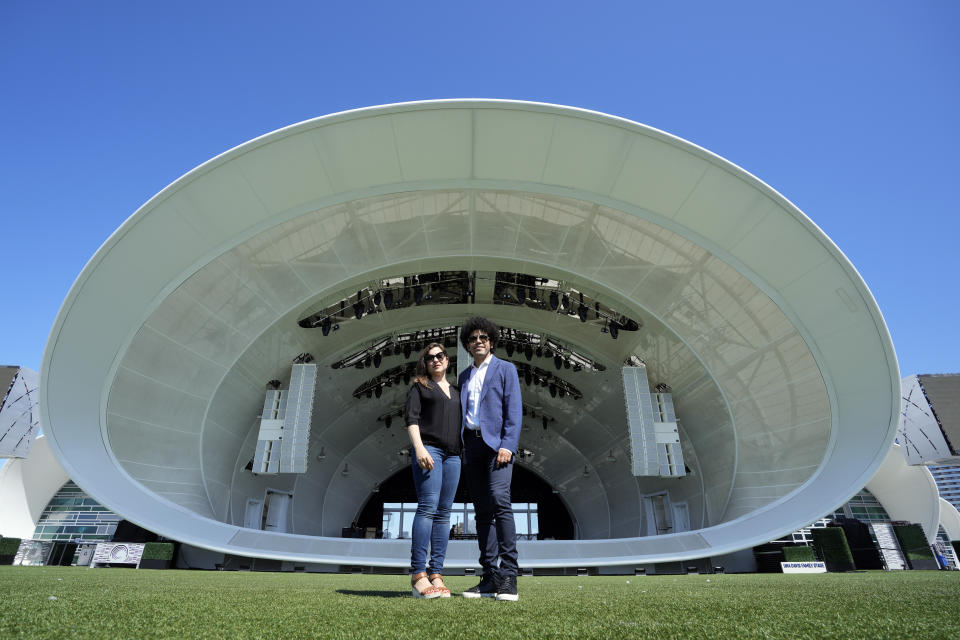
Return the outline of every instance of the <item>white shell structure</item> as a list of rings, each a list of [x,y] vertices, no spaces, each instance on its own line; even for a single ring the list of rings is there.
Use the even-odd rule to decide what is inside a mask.
[[[604,371],[557,370],[581,395],[555,398],[542,387],[524,387],[524,402],[555,418],[548,429],[525,423],[520,447],[536,453],[522,463],[557,490],[576,525],[576,540],[521,542],[522,567],[617,565],[708,557],[743,549],[805,526],[845,501],[868,482],[891,448],[900,409],[899,374],[890,337],[872,295],[850,262],[817,226],[775,190],[728,161],[676,137],[622,118],[556,105],[494,100],[449,100],[386,105],[326,116],[284,128],[234,148],[188,173],[148,201],[109,238],[81,273],[57,317],[42,362],[41,405],[47,436],[71,478],[104,505],[148,529],[194,545],[242,555],[321,563],[407,566],[409,541],[338,539],[377,485],[407,464],[396,452],[406,444],[403,429],[386,430],[377,417],[403,403],[404,385],[392,385],[374,400],[353,395],[376,371],[331,365],[391,334],[459,325],[468,315],[483,315],[509,329],[543,335],[603,366]],[[368,288],[417,273],[526,274],[575,292],[642,325],[612,339],[590,308],[589,323],[568,314],[498,301],[487,288],[461,304],[426,304],[373,312],[341,323],[327,335],[298,321]],[[310,439],[311,461],[306,473],[257,476],[243,470],[254,453],[267,383],[288,383],[292,359],[305,352],[316,358],[318,376]],[[687,474],[679,478],[633,477],[630,467],[620,367],[640,359],[652,385],[669,385]],[[287,534],[242,527],[247,501],[262,500],[267,489],[292,494]],[[690,524],[651,536],[644,500],[655,494],[683,509]],[[475,542],[452,542],[447,566],[475,566]]]

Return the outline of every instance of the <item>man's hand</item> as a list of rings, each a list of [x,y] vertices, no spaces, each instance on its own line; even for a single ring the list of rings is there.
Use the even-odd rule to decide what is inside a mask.
[[[502,467],[509,463],[513,456],[512,452],[507,449],[501,448],[497,452],[496,467],[498,468]]]

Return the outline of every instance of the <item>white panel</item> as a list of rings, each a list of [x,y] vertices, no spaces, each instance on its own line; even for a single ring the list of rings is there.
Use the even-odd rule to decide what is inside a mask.
[[[545,118],[538,114],[496,109],[492,110],[477,110],[475,116],[475,161],[474,172],[476,177],[482,179],[508,179],[526,181],[539,181],[543,174],[553,129],[553,118]]]
[[[689,195],[708,165],[704,160],[674,146],[656,139],[652,136],[640,134],[634,137],[633,144],[627,156],[611,194],[615,198],[632,203],[665,216],[672,216]]]
[[[675,220],[723,247],[729,249],[739,241],[741,237],[769,215],[783,214],[782,209],[774,204],[767,195],[759,191],[753,183],[732,175],[727,170],[711,165],[697,183],[696,188],[683,203],[676,215]]]
[[[316,131],[312,136],[322,158],[333,189],[337,192],[349,191],[375,185],[396,183],[402,180],[394,133],[391,118],[383,116],[332,124]]]
[[[802,223],[785,212],[779,215],[770,215],[765,217],[749,230],[741,235],[732,249],[733,254],[756,273],[762,273],[764,280],[778,290],[826,260],[832,260],[825,247],[816,236],[808,232]],[[719,202],[718,208],[725,203]]]
[[[288,516],[290,504],[292,497],[288,494],[272,492],[268,492],[267,496],[266,513],[266,519],[264,530],[279,533],[285,533],[287,529]]]
[[[0,458],[6,457],[27,458],[33,442],[40,430],[40,421],[38,407],[38,395],[39,375],[30,369],[20,368],[14,377],[7,390],[2,390],[5,394],[0,401]]]
[[[451,110],[401,113],[393,116],[393,121],[402,171],[405,180],[418,180],[464,178],[469,177],[472,163],[472,150],[470,144],[472,134],[471,110]]]
[[[226,370],[224,366],[209,359],[186,347],[148,325],[144,325],[138,332],[124,356],[121,366],[125,369],[139,373],[154,381],[195,396],[205,396],[213,393]]]
[[[952,453],[916,375],[905,378],[902,387],[901,415],[898,431],[898,439],[909,464],[922,464],[952,457]]]
[[[196,177],[172,195],[160,207],[176,210],[192,228],[206,238],[228,238],[240,233],[267,218],[269,214],[238,165],[234,163],[225,163],[215,170]]]
[[[271,213],[278,213],[314,200],[333,192],[316,148],[307,135],[292,135],[254,149],[237,160],[240,169],[259,199]]]
[[[549,155],[542,180],[548,184],[556,184],[605,194],[610,191],[617,177],[633,136],[625,129],[580,119],[568,118],[557,118]]]

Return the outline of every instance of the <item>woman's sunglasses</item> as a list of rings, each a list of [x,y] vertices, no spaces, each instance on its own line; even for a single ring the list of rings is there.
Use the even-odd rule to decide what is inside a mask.
[[[446,353],[441,351],[435,354],[428,354],[424,356],[424,362],[429,363],[436,359],[437,361],[441,361],[446,358]]]

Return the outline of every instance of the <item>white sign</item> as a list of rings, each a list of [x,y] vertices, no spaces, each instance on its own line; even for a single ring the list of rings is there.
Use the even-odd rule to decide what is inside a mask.
[[[91,566],[96,566],[100,564],[129,564],[138,565],[140,561],[144,548],[144,543],[98,543],[94,555]]]
[[[824,561],[806,561],[802,562],[780,562],[783,573],[825,573],[827,572]]]

